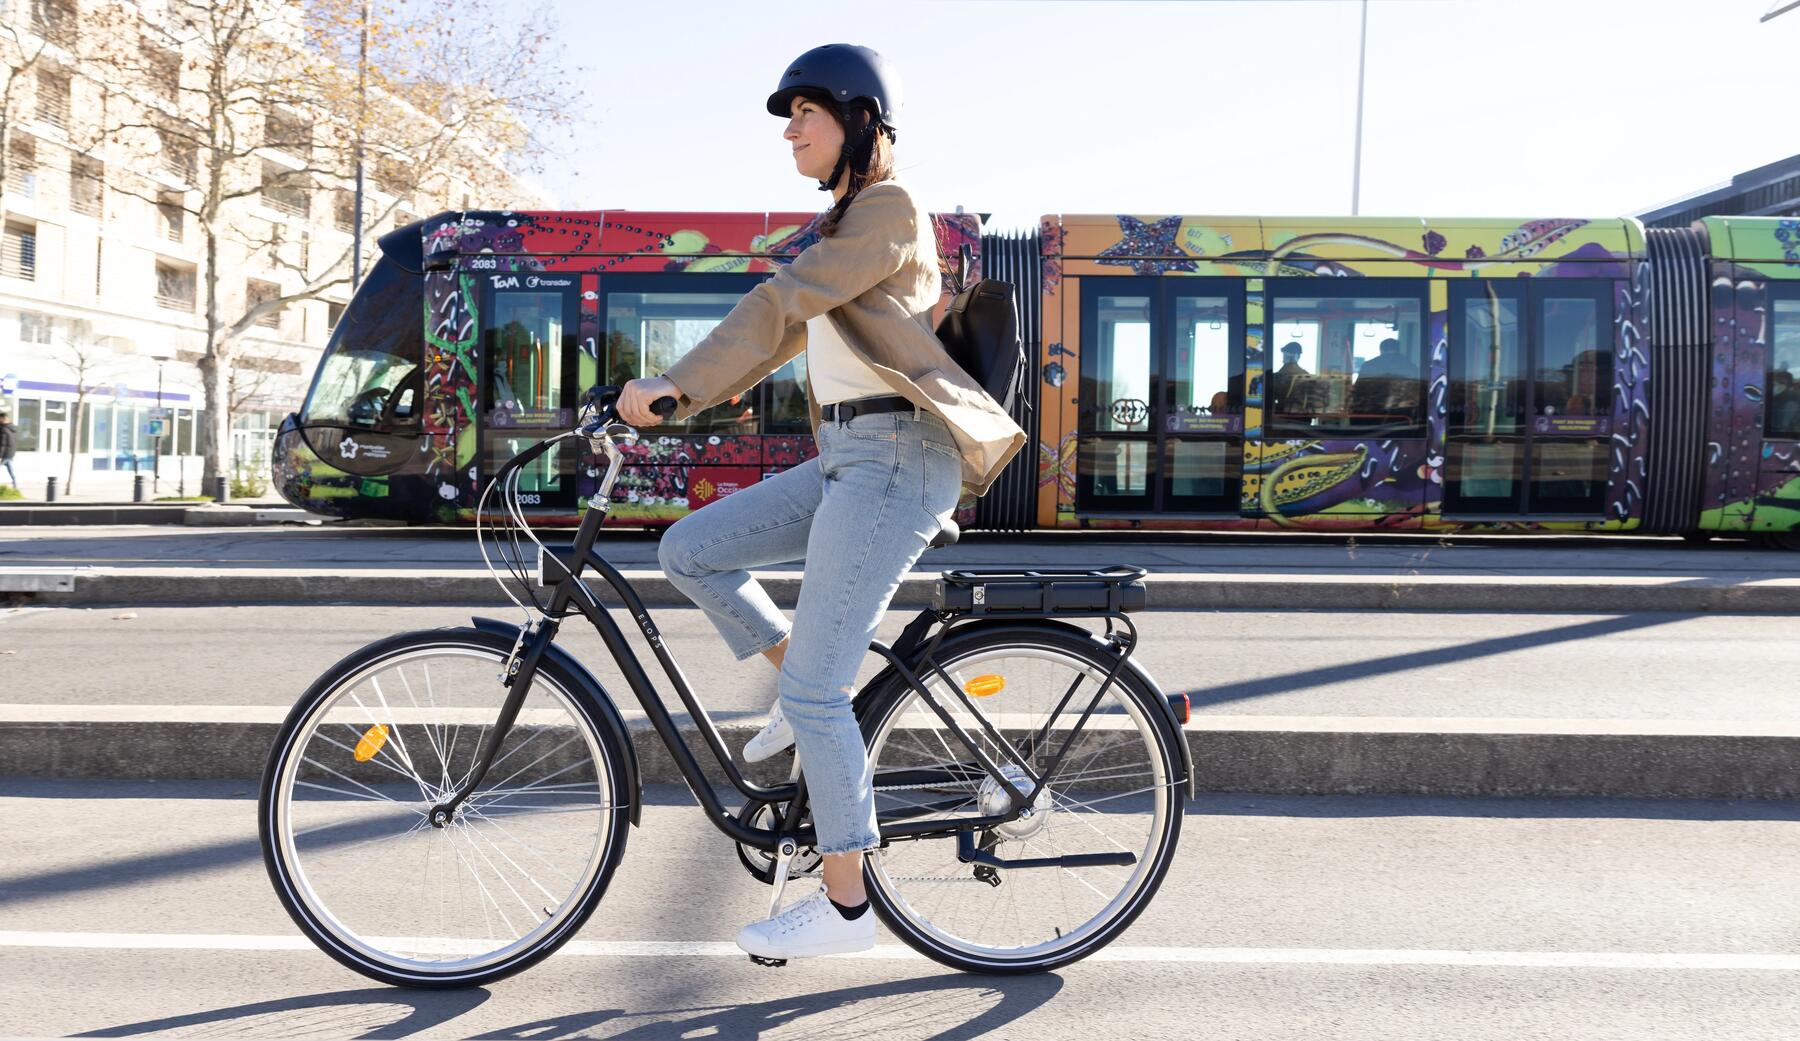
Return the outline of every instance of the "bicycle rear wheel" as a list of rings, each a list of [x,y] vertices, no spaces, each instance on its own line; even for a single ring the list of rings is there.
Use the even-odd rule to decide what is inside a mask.
[[[1180,735],[1157,702],[1161,695],[1130,670],[1122,669],[1062,758],[1026,817],[976,834],[983,849],[1006,861],[1097,853],[1129,854],[1133,863],[1122,866],[995,867],[962,863],[954,839],[893,840],[868,858],[864,872],[873,905],[889,928],[915,949],[947,966],[989,974],[1045,971],[1092,954],[1125,930],[1153,897],[1175,852],[1182,816]],[[971,701],[1040,774],[1048,768],[1118,656],[1089,633],[1024,625],[948,638],[936,655],[946,674],[971,695]],[[914,690],[896,684],[864,714],[879,820],[949,820],[1002,812],[1010,799]],[[936,699],[998,764],[1008,761],[938,674],[925,681]],[[1002,770],[1029,794],[1030,785],[1015,765]]]
[[[523,970],[567,941],[591,914],[624,851],[630,798],[618,739],[596,721],[578,682],[548,658],[541,663],[515,724],[497,750],[485,779],[446,826],[434,826],[429,813],[466,779],[509,691],[499,680],[512,645],[502,637],[467,628],[400,634],[353,653],[322,676],[297,703],[277,737],[260,793],[259,828],[266,864],[282,904],[309,938],[344,965],[386,983],[417,987],[471,987]]]

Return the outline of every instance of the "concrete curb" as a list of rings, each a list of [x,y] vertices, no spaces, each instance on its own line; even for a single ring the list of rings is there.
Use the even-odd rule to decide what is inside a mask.
[[[292,507],[251,503],[213,503],[168,502],[164,503],[37,503],[0,505],[0,527],[23,526],[92,526],[169,525],[235,527],[289,523],[319,524],[328,518]]]
[[[1551,611],[1800,612],[1800,578],[1524,576],[1414,574],[1352,575],[1161,572],[1148,577],[1150,606],[1158,608],[1267,610],[1299,608],[1422,611]],[[279,603],[504,604],[498,584],[483,570],[364,569],[360,570],[100,567],[76,569],[73,589],[36,591],[33,602],[46,605]],[[689,601],[658,570],[624,571],[647,605],[689,607]],[[904,579],[893,602],[896,607],[929,606],[938,575],[915,571]],[[792,608],[798,593],[800,571],[755,572],[778,604]],[[604,602],[618,602],[609,586],[594,585]]]
[[[1199,716],[1184,731],[1195,760],[1199,790],[1291,794],[1412,794],[1466,796],[1569,796],[1782,799],[1800,797],[1800,727],[1758,723],[1585,720],[1372,719],[1358,718]],[[286,709],[280,707],[82,706],[43,705],[0,708],[0,773],[16,776],[145,780],[259,778]],[[641,712],[627,718],[646,783],[681,783],[672,761]],[[718,723],[727,748],[739,749],[762,721],[740,718]],[[764,783],[785,778],[785,757],[749,771]],[[693,723],[682,720],[682,733],[704,762],[711,763]],[[716,785],[727,783],[715,767],[707,772]]]

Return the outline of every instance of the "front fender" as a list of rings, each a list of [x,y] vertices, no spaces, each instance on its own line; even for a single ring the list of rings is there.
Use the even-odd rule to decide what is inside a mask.
[[[625,759],[626,787],[631,796],[629,820],[634,827],[640,824],[642,797],[638,759],[628,731],[614,701],[597,680],[581,663],[561,647],[553,643],[544,652],[545,657],[552,660],[582,687],[581,693],[595,710],[601,724],[610,730],[624,750]],[[472,626],[480,631],[503,637],[509,641],[517,640],[520,630],[518,625],[491,618],[476,616],[471,618]]]

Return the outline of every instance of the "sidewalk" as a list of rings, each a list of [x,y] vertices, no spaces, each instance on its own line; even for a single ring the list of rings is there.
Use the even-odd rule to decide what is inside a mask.
[[[955,546],[927,552],[898,590],[896,606],[929,604],[938,573],[952,568],[1145,566],[1152,607],[1195,609],[1338,609],[1598,611],[1622,610],[1800,612],[1800,554],[1727,542],[1694,547],[1674,538],[1629,538],[1252,535],[1084,532],[1019,534],[970,532]],[[0,591],[33,591],[39,604],[285,602],[494,604],[505,602],[470,529],[303,527],[148,527],[10,528],[0,540]],[[661,574],[653,535],[623,530],[604,534],[600,549],[651,605],[687,603]],[[802,575],[799,565],[779,565],[757,572],[779,604],[791,607]],[[546,545],[567,546],[568,531],[542,532]]]

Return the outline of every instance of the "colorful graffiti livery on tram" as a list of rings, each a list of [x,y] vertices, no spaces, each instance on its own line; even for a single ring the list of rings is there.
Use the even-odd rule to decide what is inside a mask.
[[[965,502],[959,519],[974,527],[1701,533],[1765,533],[1794,540],[1800,518],[1800,221],[1712,217],[1686,230],[1648,230],[1632,219],[1467,220],[1054,215],[1029,233],[986,233],[973,213],[934,216],[944,272],[966,251],[978,272],[1013,283],[1034,368],[1015,415],[1035,440],[982,500]],[[381,258],[339,322],[303,409],[285,424],[275,452],[278,486],[290,502],[321,513],[434,522],[469,521],[485,477],[525,445],[568,428],[583,388],[661,372],[702,339],[741,295],[816,239],[817,215],[605,212],[446,213],[383,237]],[[811,456],[803,355],[740,396],[678,424],[647,431],[619,485],[609,524],[660,525]],[[525,502],[547,521],[574,520],[595,488],[597,466],[569,443],[544,458],[524,479]]]

